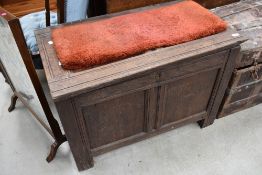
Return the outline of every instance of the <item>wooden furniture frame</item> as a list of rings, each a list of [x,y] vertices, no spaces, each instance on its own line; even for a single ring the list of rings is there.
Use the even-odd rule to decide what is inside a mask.
[[[79,71],[66,71],[60,65],[52,44],[50,35],[52,28],[36,31],[38,44],[50,90],[55,103],[75,160],[79,170],[84,170],[94,166],[93,157],[106,152],[153,136],[189,123],[198,122],[202,128],[211,125],[214,121],[233,70],[240,49],[239,44],[245,39],[235,34],[235,31],[229,29],[225,32],[205,38],[182,44],[153,51],[123,60],[90,69]],[[91,22],[120,15],[136,12],[155,7],[145,7],[143,8],[92,18],[81,22]],[[169,5],[177,2],[159,4],[156,7]],[[56,27],[63,27],[71,24],[64,24]]]
[[[261,13],[262,5],[260,0],[250,0],[246,1],[242,1],[225,6],[224,6],[211,10],[216,14],[225,20],[230,25],[242,35],[246,37],[249,40],[241,45],[241,56],[236,62],[234,73],[233,73],[221,106],[218,118],[224,117],[226,116],[245,109],[256,105],[262,102],[262,41],[260,37],[258,37],[262,35],[262,18],[261,20],[262,11]]]
[[[66,14],[65,10],[66,12],[65,5],[65,1],[67,0],[56,0],[57,6],[57,14],[58,24],[66,23],[65,22],[65,12]],[[92,1],[91,3],[91,7],[89,4],[90,7],[89,8],[90,12],[89,10],[88,15],[90,17],[92,17],[96,15],[93,11],[92,13],[93,10],[91,9],[96,8],[92,5]]]
[[[65,7],[64,9],[65,5],[65,0],[57,0],[57,13],[58,17],[57,15],[58,19],[58,23],[61,24],[65,22],[65,17],[64,19],[65,15]]]
[[[224,117],[231,114],[256,105],[260,103],[262,103],[262,64],[259,64],[255,66],[251,66],[244,69],[234,71],[233,75],[222,103],[220,111],[218,118]]]
[[[46,22],[46,26],[50,26],[50,9],[54,9],[54,4],[53,0],[51,4],[50,5],[50,0],[44,0],[44,7],[38,7],[37,9],[31,9],[31,11],[28,11],[28,9],[25,9],[27,10],[20,13],[19,12],[15,13],[21,15],[21,14],[26,15],[30,13],[31,12],[38,12],[35,10],[39,10],[40,12],[44,8],[46,12],[45,11]],[[7,14],[11,14],[8,10],[8,9],[13,11],[11,7],[12,7],[16,5],[24,5],[30,2],[25,2],[13,0],[14,1],[0,1],[0,7],[6,11],[9,13]],[[39,58],[39,54],[31,54],[32,59],[36,59]],[[60,17],[62,16],[58,14],[58,17]],[[13,13],[12,16],[15,16]],[[62,21],[60,20],[58,19],[58,21]],[[0,68],[0,72],[2,72],[1,70]],[[38,4],[40,3],[38,2],[37,2]],[[4,8],[6,7],[7,9]]]
[[[56,3],[57,1],[58,13],[57,11],[58,18],[58,22],[59,24],[64,22],[64,0],[57,0]],[[50,8],[53,9],[53,0],[51,4],[52,6],[51,8],[50,7],[50,0],[45,0],[44,2],[44,6],[46,13],[46,26],[50,26]],[[2,8],[1,6],[1,10],[6,12],[10,16],[14,16],[16,15],[12,14],[7,10],[3,8],[4,6],[5,5],[11,5],[13,3],[21,3],[18,1],[19,2],[15,1],[10,2],[0,1],[0,5],[3,6]],[[6,76],[3,72],[4,72],[3,68],[2,67],[4,66],[0,66],[0,72],[2,73],[6,80],[6,82],[8,82]],[[31,55],[32,58],[40,56],[38,55]],[[25,13],[24,11],[23,15],[27,15],[29,13]],[[42,6],[41,8],[38,10],[42,10]],[[33,12],[36,12],[34,9]],[[14,6],[13,4],[12,6]]]
[[[179,0],[98,0],[90,0],[89,12],[89,16],[91,17],[96,16],[123,11],[146,6],[153,5],[165,2],[174,1],[181,1]],[[224,5],[239,1],[240,0],[222,0],[218,1],[210,0],[194,0],[203,6],[207,8],[213,8]]]
[[[36,92],[44,112],[46,118],[50,126],[48,126],[41,120],[40,116],[37,115],[24,98],[23,94],[17,91],[15,87],[19,86],[8,77],[10,77],[10,73],[4,66],[1,61],[0,67],[1,65],[1,71],[10,85],[12,89],[14,94],[11,99],[11,104],[9,108],[9,112],[13,111],[15,108],[16,101],[19,99],[32,114],[35,118],[52,137],[54,138],[55,142],[51,145],[51,149],[49,154],[46,160],[49,162],[53,160],[56,154],[58,148],[62,143],[66,141],[66,137],[62,134],[61,130],[57,121],[54,117],[50,109],[42,88],[41,84],[39,80],[33,64],[31,56],[27,48],[23,33],[20,24],[19,19],[14,16],[2,8],[0,6],[0,14],[1,14],[0,18],[6,20],[10,28],[23,61],[33,86]]]
[[[43,0],[0,0],[0,6],[8,11],[17,17],[21,17],[26,15],[32,13],[44,10],[45,8],[45,1]],[[50,0],[50,6],[51,10],[55,10],[56,8],[56,0]]]

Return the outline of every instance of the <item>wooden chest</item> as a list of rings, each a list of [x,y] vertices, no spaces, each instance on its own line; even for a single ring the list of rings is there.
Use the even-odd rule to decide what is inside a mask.
[[[83,170],[93,166],[93,156],[136,142],[192,122],[198,122],[202,128],[212,124],[216,116],[234,67],[235,60],[239,53],[239,44],[243,41],[243,37],[236,34],[234,30],[228,30],[222,33],[190,42],[170,47],[155,50],[130,58],[94,68],[80,71],[68,71],[61,68],[52,44],[48,44],[51,39],[50,34],[50,27],[36,32],[39,47],[51,95],[54,100],[70,146],[79,170]],[[107,15],[94,19],[89,19],[85,22],[111,17]],[[127,11],[115,15],[130,13],[132,11]]]
[[[239,70],[235,70],[231,81],[228,89],[226,93],[226,96],[222,105],[222,110],[219,117],[223,117],[232,113],[240,111],[249,107],[251,107],[258,104],[262,102],[262,64],[258,64],[258,65]]]
[[[241,44],[241,52],[242,56],[238,61],[237,59],[236,68],[238,69],[253,65],[255,62],[262,63],[262,53],[261,55],[262,49],[262,2],[259,0],[249,0],[247,1],[243,1],[235,3],[225,6],[216,8],[212,10],[214,13],[221,17],[226,21],[227,21],[230,26],[248,39],[245,43]]]
[[[244,109],[255,105],[262,102],[260,91],[259,89],[262,89],[262,84],[260,81],[261,77],[260,72],[261,74],[262,52],[262,1],[258,0],[250,0],[246,1],[243,1],[214,9],[213,12],[220,16],[229,23],[231,27],[238,31],[242,35],[249,39],[245,43],[241,44],[241,56],[236,62],[235,70],[230,83],[227,89],[227,93],[224,98],[223,103],[220,109],[220,113],[219,117],[222,117]]]

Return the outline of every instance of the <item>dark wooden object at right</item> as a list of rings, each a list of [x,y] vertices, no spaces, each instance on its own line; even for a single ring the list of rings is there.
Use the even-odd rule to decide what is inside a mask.
[[[258,104],[262,102],[262,36],[262,5],[261,0],[247,0],[221,7],[213,10],[216,14],[220,16],[230,24],[232,28],[233,28],[248,39],[245,43],[241,44],[241,57],[237,60],[234,72],[232,76],[220,109],[220,112],[218,118],[220,118]]]

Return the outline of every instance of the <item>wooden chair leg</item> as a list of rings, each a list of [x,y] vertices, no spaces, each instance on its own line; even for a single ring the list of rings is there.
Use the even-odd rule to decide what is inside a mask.
[[[2,73],[5,79],[5,82],[8,84],[10,84],[5,74],[3,73]]]
[[[5,83],[10,84],[8,80],[7,79],[7,78],[4,73],[2,73],[5,79]]]
[[[0,71],[4,77],[5,78],[5,82],[8,84],[9,84],[8,80],[6,76],[1,67],[0,66]]]
[[[202,128],[208,127],[209,126],[213,124],[214,122],[215,121],[210,121],[207,119],[203,119],[205,120],[198,121],[199,126]]]
[[[9,112],[12,112],[15,108],[16,102],[18,98],[15,94],[11,97],[11,103],[8,109]]]
[[[60,145],[67,141],[66,137],[64,135],[63,139],[60,140],[62,141],[57,141],[57,140],[51,145],[50,152],[46,159],[46,160],[48,163],[52,161],[55,157],[58,149]]]

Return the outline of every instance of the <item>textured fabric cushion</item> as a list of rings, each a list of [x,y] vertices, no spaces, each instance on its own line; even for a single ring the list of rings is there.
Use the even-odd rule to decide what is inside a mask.
[[[122,59],[145,52],[149,50],[173,45],[197,39],[224,31],[227,27],[226,23],[203,7],[192,1],[184,1],[179,3],[151,10],[119,16],[90,23],[81,23],[60,28],[56,28],[52,30],[52,36],[57,55],[62,65],[66,69],[80,69],[102,64]]]
[[[44,28],[46,27],[46,20],[45,11],[40,11],[42,12],[38,12],[34,13],[24,16],[21,18],[20,19],[21,26],[25,37],[28,48],[32,53],[33,54],[37,54],[39,50],[38,49],[34,32],[34,30]],[[50,21],[52,26],[57,24],[57,17],[56,13],[51,12],[50,16]]]
[[[86,19],[87,15],[88,6],[89,4],[89,0],[66,0],[65,3],[65,21],[68,22],[72,22],[74,21]]]

